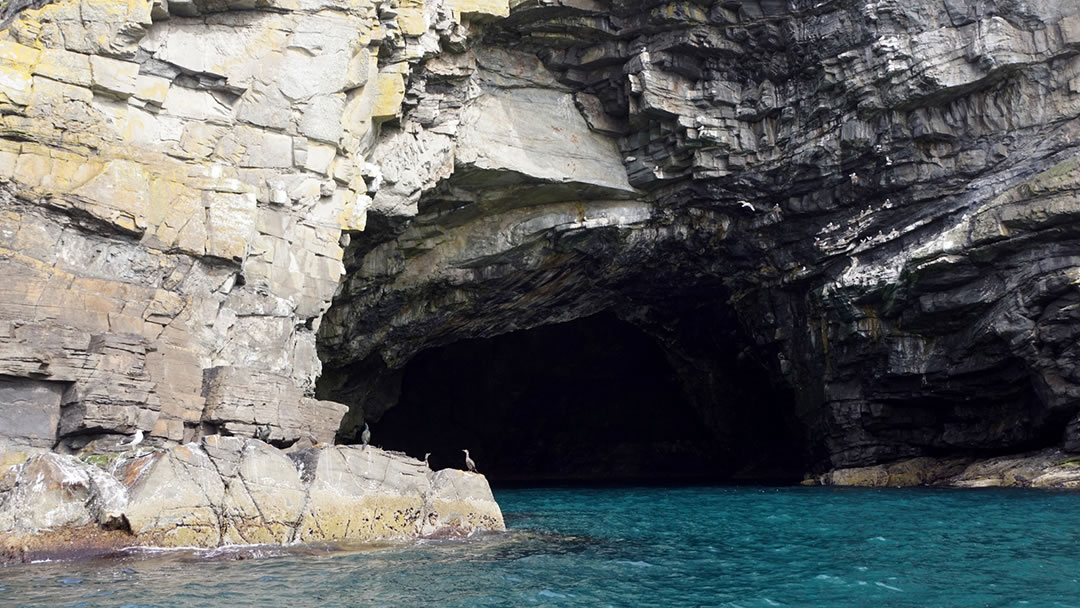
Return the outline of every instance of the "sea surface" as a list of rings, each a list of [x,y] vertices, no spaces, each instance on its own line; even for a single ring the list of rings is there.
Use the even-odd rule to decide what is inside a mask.
[[[331,551],[326,548],[145,552],[91,561],[23,565],[0,568],[0,606],[219,607],[383,606],[387,607],[522,606],[929,607],[1080,606],[1080,494],[1019,490],[842,489],[789,487],[586,488],[551,488],[496,491],[510,531],[464,539]]]

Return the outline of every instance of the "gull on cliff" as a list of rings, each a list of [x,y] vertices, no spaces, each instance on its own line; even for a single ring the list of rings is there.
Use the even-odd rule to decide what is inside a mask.
[[[467,469],[471,472],[477,472],[475,463],[469,454],[469,449],[463,449],[465,456],[465,462]]]
[[[117,446],[123,448],[128,449],[132,449],[138,445],[143,441],[144,435],[143,431],[139,428],[128,443],[122,443]]]

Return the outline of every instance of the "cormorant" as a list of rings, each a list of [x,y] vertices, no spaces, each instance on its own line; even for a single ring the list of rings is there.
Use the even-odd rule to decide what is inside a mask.
[[[268,422],[266,424],[259,426],[256,431],[255,437],[260,440],[264,442],[268,442],[271,434],[271,428]]]
[[[463,451],[465,454],[465,462],[467,469],[471,472],[477,472],[475,462],[471,458],[469,454],[469,450],[465,449]]]
[[[368,425],[365,421],[364,429],[361,435],[361,439],[362,445],[366,448],[370,441],[371,437],[371,433]]]

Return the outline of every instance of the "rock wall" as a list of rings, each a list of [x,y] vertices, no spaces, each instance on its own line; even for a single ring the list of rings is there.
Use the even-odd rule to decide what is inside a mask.
[[[375,418],[395,403],[394,372],[419,351],[455,341],[555,323],[610,310],[654,335],[708,410],[748,407],[721,390],[739,381],[725,362],[735,353],[753,360],[791,394],[815,467],[856,466],[927,454],[993,455],[1055,445],[1075,446],[1080,389],[1076,352],[1078,140],[1080,133],[1080,8],[1073,3],[976,0],[672,3],[627,0],[600,4],[565,1],[514,4],[507,19],[491,25],[478,45],[424,62],[410,76],[402,119],[376,143],[385,177],[369,208],[369,230],[353,239],[345,257],[347,277],[318,334],[326,368],[319,395],[341,399]],[[748,338],[703,349],[697,337],[733,314]]]
[[[0,295],[0,458],[13,462],[38,449],[100,450],[141,429],[152,444],[174,444],[217,432],[249,436],[266,423],[276,444],[331,442],[346,406],[311,399],[320,368],[314,334],[343,274],[341,243],[365,224],[365,212],[378,179],[378,168],[367,161],[381,122],[397,115],[410,65],[465,37],[459,15],[504,10],[470,4],[392,7],[359,0],[248,2],[68,0],[50,3],[8,3],[0,39],[0,273],[7,286]]]
[[[1080,103],[1080,6],[1052,0],[740,0],[707,4],[645,0],[524,2],[276,0],[249,2],[66,0],[14,13],[0,39],[0,272],[12,287],[0,292],[0,395],[14,405],[0,410],[8,453],[54,447],[92,451],[115,434],[146,430],[152,443],[173,444],[217,432],[244,435],[267,423],[277,444],[329,440],[348,404],[352,426],[393,406],[399,369],[426,348],[609,312],[655,336],[703,413],[741,407],[723,389],[735,382],[728,360],[753,360],[788,395],[817,466],[857,466],[932,453],[989,454],[1080,443],[1076,338]],[[697,338],[702,334],[732,336],[720,352]]]

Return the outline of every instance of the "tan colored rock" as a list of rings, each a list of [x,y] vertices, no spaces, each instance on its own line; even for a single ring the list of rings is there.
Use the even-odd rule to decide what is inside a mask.
[[[135,93],[137,89],[137,82],[139,71],[139,64],[131,62],[117,60],[95,55],[90,57],[90,64],[93,89],[100,92],[125,98]]]
[[[875,487],[939,486],[956,487],[1027,487],[1050,488],[1080,488],[1080,459],[1055,449],[1017,455],[978,459],[920,457],[874,466],[832,470],[821,477],[820,481],[825,485]]]
[[[128,503],[124,511],[132,534],[151,544],[163,546],[217,546],[222,540],[219,517],[225,494],[225,486],[208,455],[195,444],[188,444],[165,451],[143,455],[123,463],[116,473],[128,490]]]
[[[347,408],[340,404],[303,397],[302,392],[287,377],[251,369],[235,367],[222,367],[206,370],[203,393],[206,400],[202,421],[243,437],[253,437],[258,427],[268,423],[271,427],[271,440],[292,442],[302,438],[318,443],[332,442],[339,423]]]
[[[41,50],[40,59],[33,70],[35,74],[70,84],[86,87],[90,86],[92,82],[90,58],[86,54],[75,53],[61,49],[46,48]]]
[[[419,461],[372,447],[341,446],[333,448],[308,450],[293,455],[304,477],[312,479],[307,503],[298,530],[298,540],[312,541],[336,538],[363,540],[411,537],[444,533],[468,533],[478,529],[501,530],[505,525],[483,477],[458,471],[442,471],[434,474]]]
[[[402,74],[395,70],[388,70],[379,73],[375,82],[376,90],[373,106],[370,111],[371,120],[377,123],[393,119],[398,115],[405,92],[405,86]]]
[[[449,4],[459,20],[463,19],[478,22],[490,21],[509,16],[510,6],[509,0],[450,0]]]
[[[56,535],[42,537],[37,549],[48,549],[51,541],[62,547],[71,536],[90,540],[101,527],[126,529],[130,545],[214,547],[225,544],[362,541],[470,534],[478,530],[504,530],[502,515],[482,475],[450,470],[433,473],[417,460],[371,447],[315,447],[288,455],[258,440],[209,435],[201,441],[162,450],[125,452],[108,465],[112,473],[69,456],[44,453],[0,473],[0,533],[23,539],[48,530]],[[106,535],[101,542],[110,547],[115,539]]]
[[[39,51],[10,41],[0,41],[0,86],[0,102],[24,106],[30,104],[33,81],[32,70],[38,61]]]
[[[434,473],[432,477],[433,494],[428,503],[428,514],[422,525],[422,533],[427,536],[450,532],[468,534],[478,530],[504,530],[505,526],[501,510],[495,500],[485,477],[479,474],[455,469],[444,469]]]

